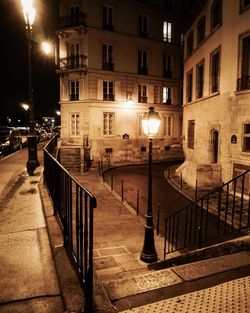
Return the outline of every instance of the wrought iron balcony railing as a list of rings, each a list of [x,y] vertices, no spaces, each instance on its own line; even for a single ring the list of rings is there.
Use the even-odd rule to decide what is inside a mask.
[[[61,17],[60,16],[58,28],[60,29],[65,28],[69,28],[75,26],[86,26],[86,14],[84,14],[83,12],[76,15],[72,15],[74,16],[69,15]]]
[[[86,65],[87,58],[85,55],[79,54],[81,55],[67,56],[69,57],[59,58],[58,57],[57,62],[56,66],[57,70],[63,70],[61,71],[70,70],[86,70],[87,68],[87,63]]]
[[[242,76],[241,78],[238,78],[237,83],[237,91],[241,91],[243,90],[250,89],[250,75],[246,76]]]
[[[145,96],[138,96],[138,102],[141,103],[147,103],[147,99],[149,99]]]

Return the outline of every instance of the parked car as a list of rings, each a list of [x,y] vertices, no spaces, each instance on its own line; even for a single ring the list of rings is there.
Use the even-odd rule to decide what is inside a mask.
[[[20,131],[21,135],[22,147],[26,147],[28,145],[28,141],[29,129],[25,127],[20,127],[18,128]]]
[[[20,130],[15,128],[4,126],[0,126],[0,156],[2,157],[9,153],[22,148],[22,142]]]

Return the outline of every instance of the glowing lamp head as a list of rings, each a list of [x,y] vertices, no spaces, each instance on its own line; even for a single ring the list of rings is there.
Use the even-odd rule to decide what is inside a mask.
[[[156,112],[154,111],[154,107],[149,107],[149,111],[144,113],[142,120],[142,125],[144,133],[150,138],[154,137],[158,132],[160,124],[160,118],[158,112]]]
[[[26,25],[27,25],[32,28],[33,22],[34,24],[36,14],[36,10],[33,7],[33,0],[21,0],[23,11],[25,21]]]
[[[51,53],[52,49],[51,44],[47,42],[42,42],[42,44],[41,44],[43,52],[48,55]]]

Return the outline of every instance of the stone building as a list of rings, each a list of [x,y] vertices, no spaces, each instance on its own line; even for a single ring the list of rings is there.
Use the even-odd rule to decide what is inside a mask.
[[[178,168],[177,172],[182,174],[183,179],[191,185],[210,187],[229,180],[250,166],[250,0],[208,0],[185,33],[184,62],[183,103],[183,143],[185,162]],[[249,191],[250,177],[245,184]]]
[[[141,119],[143,114],[150,106],[154,106],[161,118],[161,128],[154,142],[153,155],[154,159],[165,159],[182,156],[181,138],[182,122],[182,44],[180,10],[178,4],[182,1],[158,0],[139,1],[131,0],[59,0],[59,25],[57,30],[58,44],[56,63],[60,81],[61,133],[61,162],[69,169],[80,169],[83,165],[83,159],[95,162],[108,157],[112,163],[121,163],[138,162],[147,160],[148,140],[141,129]]]

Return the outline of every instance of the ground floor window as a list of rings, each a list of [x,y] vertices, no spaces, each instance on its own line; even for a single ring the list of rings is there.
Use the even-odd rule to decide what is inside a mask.
[[[188,148],[194,149],[194,143],[195,127],[195,121],[193,120],[189,120],[188,123],[188,129],[187,144]]]
[[[113,112],[104,112],[103,115],[103,135],[106,136],[110,136],[115,135],[115,113]]]
[[[173,129],[172,131],[173,125],[173,117],[170,115],[166,115],[164,116],[163,117],[163,135],[166,136],[172,136],[172,135]]]
[[[243,152],[250,152],[250,123],[246,123],[244,124],[243,137]]]
[[[74,113],[70,114],[70,132],[71,136],[79,136],[80,134],[80,114],[78,113]]]

